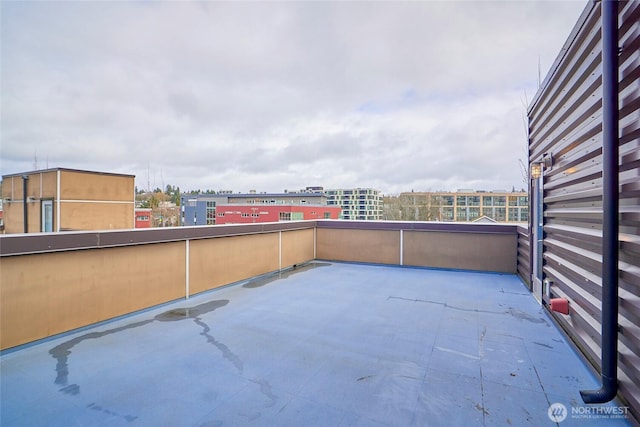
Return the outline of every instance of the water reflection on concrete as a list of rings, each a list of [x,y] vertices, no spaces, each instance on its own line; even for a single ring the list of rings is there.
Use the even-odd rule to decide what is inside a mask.
[[[92,332],[69,340],[51,349],[49,353],[56,361],[56,378],[54,383],[59,385],[64,386],[61,390],[68,394],[79,394],[81,388],[77,385],[67,387],[69,372],[68,359],[71,354],[74,347],[84,341],[98,338],[139,327],[149,324],[155,321],[177,321],[187,319],[192,319],[200,321],[199,316],[213,311],[228,304],[229,300],[215,300],[191,307],[175,309],[165,312],[156,316],[152,319],[141,321],[115,328],[99,332]]]
[[[245,288],[256,288],[264,286],[275,281],[288,278],[294,274],[310,270],[315,268],[327,266],[332,265],[329,263],[317,262],[313,262],[300,265],[295,265],[290,269],[255,279],[250,280],[246,283],[242,285],[244,289]]]

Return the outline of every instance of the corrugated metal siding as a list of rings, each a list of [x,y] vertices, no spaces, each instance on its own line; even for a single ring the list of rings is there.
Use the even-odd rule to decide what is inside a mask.
[[[602,238],[602,88],[600,2],[589,3],[552,69],[536,96],[529,110],[530,162],[539,162],[545,153],[552,153],[554,165],[544,172],[544,275],[553,281],[552,297],[565,297],[570,300],[571,314],[567,316],[553,314],[599,371],[600,365]],[[620,178],[619,349],[619,375],[621,395],[628,403],[635,418],[640,420],[640,1],[619,2],[619,44],[622,48],[619,58],[620,154]]]
[[[531,290],[531,263],[530,254],[531,254],[528,228],[519,225],[517,231],[518,235],[517,246],[518,250],[517,263],[517,274]]]

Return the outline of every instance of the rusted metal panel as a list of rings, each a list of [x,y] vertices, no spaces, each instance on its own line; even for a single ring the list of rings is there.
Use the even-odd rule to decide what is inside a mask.
[[[602,154],[602,81],[601,2],[589,2],[529,108],[529,163],[541,162],[544,155],[551,156],[554,165],[544,170],[544,239],[543,244],[544,276],[552,282],[551,297],[564,297],[570,299],[571,313],[567,316],[553,314],[596,369],[600,369],[602,266],[603,159]],[[619,203],[620,207],[619,246],[619,372],[620,392],[629,405],[634,416],[640,419],[640,290],[640,1],[618,2],[619,48]]]

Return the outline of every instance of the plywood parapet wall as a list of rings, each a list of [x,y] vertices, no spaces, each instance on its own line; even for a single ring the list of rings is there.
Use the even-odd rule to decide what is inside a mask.
[[[314,229],[306,229],[304,230],[297,230],[282,232],[282,237],[281,268],[286,268],[309,261],[314,259]]]
[[[0,273],[0,348],[5,349],[112,318],[179,298],[184,295],[185,264],[184,259],[184,243],[175,242],[160,244],[38,254],[2,258]]]
[[[328,260],[413,266],[515,273],[517,266],[517,233],[498,233],[474,232],[464,232],[412,230],[366,229],[342,229],[321,228],[317,229],[317,258]]]
[[[399,231],[391,230],[345,229],[317,228],[317,258],[327,260],[373,263],[386,264],[400,264],[400,236]]]
[[[313,259],[313,229],[229,237],[219,239],[205,239],[191,241],[189,251],[190,264],[189,295],[195,294],[282,269],[298,264],[309,261]]]
[[[112,247],[89,248],[0,257],[0,349],[10,348],[171,301],[312,260],[314,252],[314,229],[278,231],[241,235],[234,235]]]
[[[456,233],[432,231],[404,231],[403,236],[403,253],[404,265],[413,266],[459,269],[512,273],[516,273],[517,253],[517,236],[512,234],[466,233]]]

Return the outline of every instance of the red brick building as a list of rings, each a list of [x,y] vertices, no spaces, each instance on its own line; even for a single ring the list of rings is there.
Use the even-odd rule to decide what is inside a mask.
[[[226,205],[216,205],[216,213],[215,224],[235,224],[248,223],[273,222],[295,220],[334,219],[338,219],[341,211],[340,206],[314,205],[262,205],[250,204],[246,205],[232,204]]]

